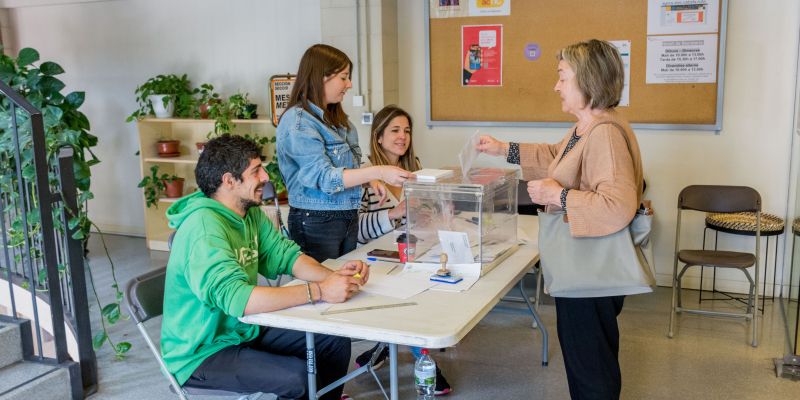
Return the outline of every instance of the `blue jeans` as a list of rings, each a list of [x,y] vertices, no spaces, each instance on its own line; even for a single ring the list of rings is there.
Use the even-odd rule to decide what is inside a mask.
[[[304,253],[319,262],[329,259],[335,259],[355,249],[357,245],[358,225],[358,210],[306,210],[292,207],[289,212],[288,223],[291,239],[299,245]]]

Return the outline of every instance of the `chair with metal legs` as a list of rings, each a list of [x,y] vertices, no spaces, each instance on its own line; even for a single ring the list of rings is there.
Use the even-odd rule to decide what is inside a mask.
[[[254,400],[261,398],[262,393],[242,393],[220,390],[186,387],[182,387],[167,369],[159,350],[148,333],[144,323],[163,314],[163,301],[165,285],[166,266],[138,276],[132,279],[127,283],[124,294],[130,314],[151,352],[158,362],[163,375],[169,380],[171,391],[177,394],[181,400],[185,400],[189,397],[200,396],[231,396],[241,400],[248,399]],[[265,397],[264,400],[275,397]]]
[[[689,313],[707,316],[716,316],[742,318],[751,321],[753,347],[758,346],[758,316],[756,302],[758,295],[760,273],[758,259],[761,237],[761,198],[757,191],[748,187],[738,186],[692,185],[683,189],[679,196],[674,258],[672,298],[668,336],[673,338],[676,313]],[[681,226],[681,219],[683,211],[692,211],[724,213],[741,212],[754,212],[756,221],[754,253],[714,250],[692,250],[680,248]],[[708,266],[722,268],[737,269],[743,272],[749,283],[749,290],[746,313],[738,313],[684,308],[682,304],[681,291],[681,280],[688,269],[693,266]],[[750,267],[754,268],[755,281],[748,271]],[[679,271],[679,263],[683,263],[683,267]]]

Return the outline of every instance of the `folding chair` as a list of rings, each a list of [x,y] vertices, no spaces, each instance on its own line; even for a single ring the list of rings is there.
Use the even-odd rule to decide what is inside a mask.
[[[761,235],[761,201],[759,193],[750,187],[736,186],[692,185],[683,189],[679,195],[673,273],[673,288],[668,337],[673,338],[675,314],[683,312],[701,315],[741,318],[751,320],[752,334],[752,346],[757,347],[758,343],[757,339],[758,315],[755,305],[758,296],[759,264],[758,259]],[[680,250],[681,217],[684,210],[724,213],[737,212],[754,212],[756,217],[755,242],[755,253],[714,250]],[[706,266],[737,269],[743,272],[749,283],[749,292],[746,313],[739,313],[683,308],[681,296],[681,280],[686,271],[693,266]],[[747,270],[754,266],[755,282]],[[679,261],[684,264],[679,273]]]
[[[152,353],[158,362],[163,375],[169,380],[171,391],[177,394],[181,400],[187,400],[188,396],[235,396],[241,400],[246,399],[259,399],[262,393],[248,394],[221,390],[187,387],[180,386],[172,374],[168,372],[160,353],[160,349],[156,346],[148,333],[144,324],[148,320],[161,316],[163,312],[163,300],[164,296],[166,267],[162,267],[133,278],[127,283],[124,293],[130,314]]]

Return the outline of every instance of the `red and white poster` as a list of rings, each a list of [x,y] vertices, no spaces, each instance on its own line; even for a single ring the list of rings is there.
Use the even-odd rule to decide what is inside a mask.
[[[462,58],[463,62],[462,81],[462,86],[502,86],[502,25],[473,25],[469,26],[462,26]]]

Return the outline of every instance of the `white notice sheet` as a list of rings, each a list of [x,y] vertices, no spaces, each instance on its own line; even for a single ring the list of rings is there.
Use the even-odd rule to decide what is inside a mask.
[[[704,34],[700,35],[648,36],[647,44],[646,84],[681,83],[715,83],[717,68],[717,34]]]

